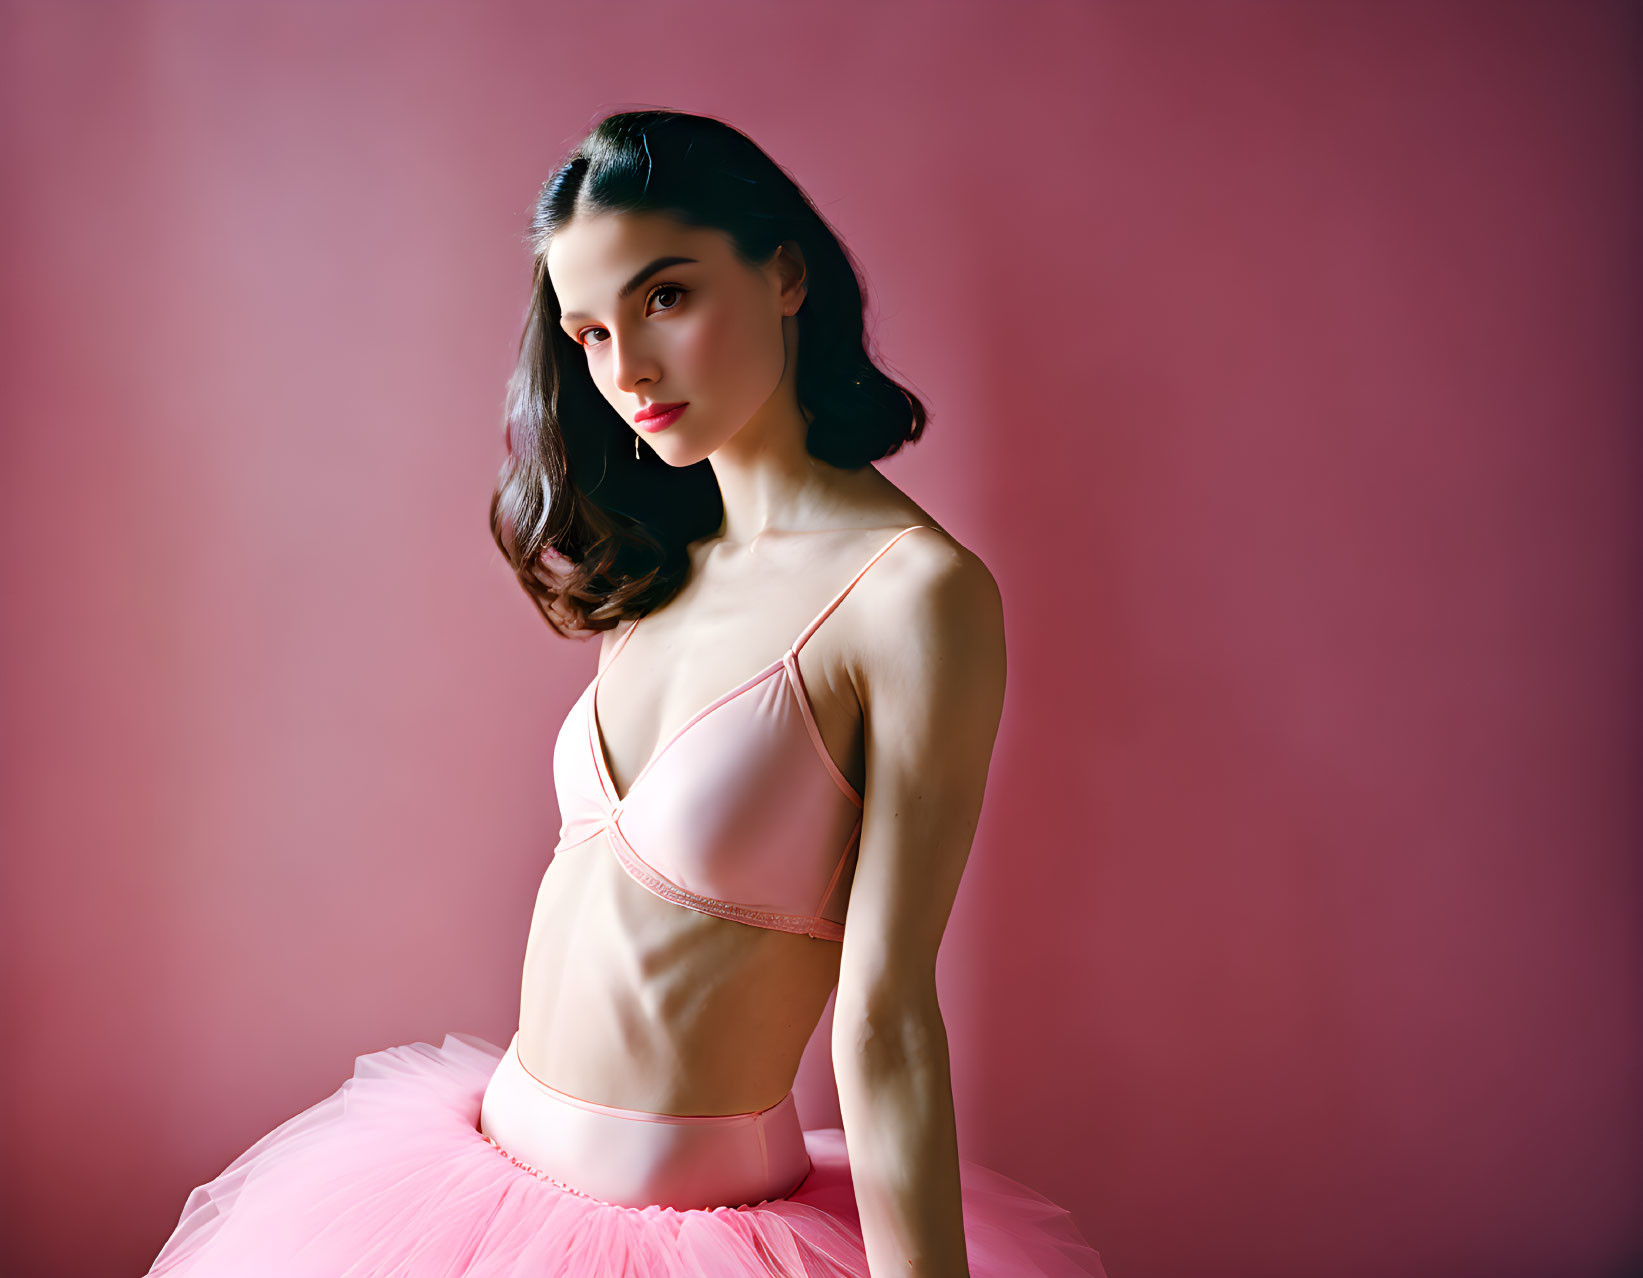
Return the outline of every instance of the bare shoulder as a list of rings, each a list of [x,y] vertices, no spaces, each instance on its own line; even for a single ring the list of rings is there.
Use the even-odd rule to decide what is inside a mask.
[[[862,582],[872,586],[860,612],[862,644],[858,657],[869,684],[880,678],[900,678],[919,671],[927,678],[935,667],[948,666],[953,674],[962,669],[966,677],[995,676],[1002,683],[1005,659],[1002,597],[994,576],[980,556],[940,528],[917,527],[899,539]]]
[[[871,612],[899,631],[956,623],[966,628],[1002,620],[1002,602],[997,583],[986,564],[977,554],[943,529],[921,526],[911,530],[885,555],[875,592],[884,606]]]
[[[984,605],[999,595],[995,579],[981,557],[944,530],[927,526],[912,529],[897,545],[907,578],[904,583],[925,592],[927,603],[951,597],[961,602],[966,599]]]

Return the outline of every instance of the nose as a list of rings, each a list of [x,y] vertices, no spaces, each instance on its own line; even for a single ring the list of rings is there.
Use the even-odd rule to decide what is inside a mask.
[[[654,359],[643,341],[632,337],[619,339],[613,332],[608,339],[612,346],[612,373],[615,386],[618,390],[629,393],[635,392],[642,382],[655,382],[659,370]]]

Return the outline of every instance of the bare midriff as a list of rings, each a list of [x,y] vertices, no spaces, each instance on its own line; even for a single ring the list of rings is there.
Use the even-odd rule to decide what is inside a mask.
[[[725,1115],[758,1111],[780,1102],[793,1085],[802,1055],[839,977],[840,943],[717,918],[662,899],[628,876],[603,832],[557,852],[541,879],[527,941],[522,978],[519,1049],[526,1068],[551,1087],[599,1104],[677,1115]]]

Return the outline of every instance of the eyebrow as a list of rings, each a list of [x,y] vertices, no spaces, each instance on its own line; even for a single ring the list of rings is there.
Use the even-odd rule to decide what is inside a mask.
[[[660,271],[674,265],[697,263],[697,259],[680,256],[667,256],[657,258],[640,270],[618,290],[618,301],[624,300],[633,294],[650,277]],[[586,319],[591,317],[581,312],[562,312],[561,321]]]

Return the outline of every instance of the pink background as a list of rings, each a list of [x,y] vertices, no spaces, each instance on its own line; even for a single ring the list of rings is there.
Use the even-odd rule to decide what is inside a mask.
[[[501,451],[498,416],[529,284],[524,224],[537,187],[592,120],[613,109],[665,105],[727,118],[798,176],[864,264],[880,350],[934,411],[929,438],[885,470],[990,563],[1007,599],[1012,679],[988,802],[941,966],[963,1150],[1068,1205],[1116,1278],[1611,1275],[1643,1256],[1643,935],[1640,931],[1640,214],[1639,11],[1623,3],[869,4],[8,4],[0,11],[4,146],[3,707],[5,1272],[140,1273],[176,1222],[186,1193],[272,1126],[338,1087],[359,1054],[460,1029],[503,1043],[514,1027],[527,915],[558,823],[547,770],[554,731],[596,658],[541,626],[490,541],[484,516]],[[808,1123],[837,1121],[822,1034],[799,1081]]]

